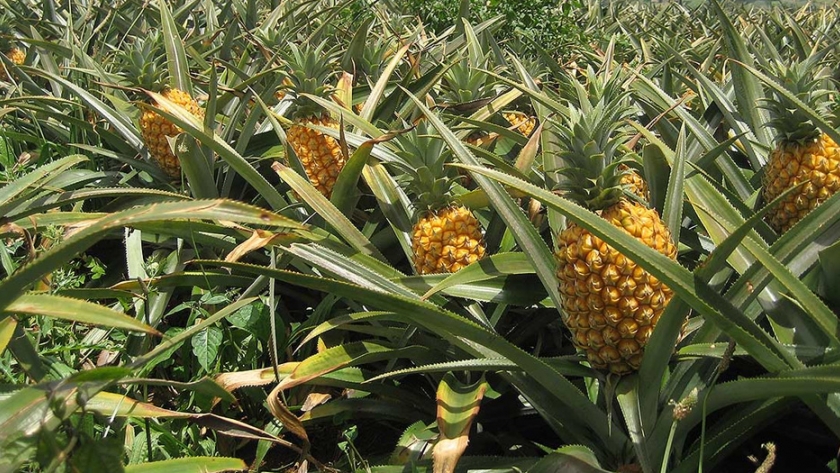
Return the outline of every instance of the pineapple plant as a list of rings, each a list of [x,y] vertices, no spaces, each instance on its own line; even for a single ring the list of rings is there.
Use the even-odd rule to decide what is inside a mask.
[[[14,44],[12,40],[14,36],[11,28],[8,14],[4,14],[0,19],[0,50],[10,62],[16,65],[20,65],[24,63],[26,56],[25,52]],[[0,63],[0,81],[8,81],[10,77],[6,67]]]
[[[770,125],[775,131],[776,146],[770,154],[763,178],[763,196],[766,203],[771,201],[793,186],[802,186],[788,195],[767,215],[768,222],[773,229],[780,233],[788,230],[812,210],[840,189],[840,146],[828,135],[822,132],[804,112],[783,94],[775,93],[762,104],[771,114]],[[775,73],[777,81],[787,88],[789,92],[824,116],[830,116],[829,102],[826,98],[829,92],[819,87],[819,80],[814,78],[813,72],[814,60],[808,59],[791,65],[775,64]]]
[[[661,314],[674,294],[669,288],[630,259],[582,227],[572,222],[557,235],[557,275],[563,303],[563,321],[571,332],[574,345],[585,354],[592,367],[619,375],[627,374],[639,368],[645,346]],[[558,126],[562,157],[568,166],[560,171],[568,178],[564,185],[565,197],[585,207],[647,245],[672,259],[676,259],[677,250],[668,228],[662,221],[657,211],[625,196],[625,186],[630,187],[633,179],[631,172],[622,161],[620,146],[626,137],[623,122],[630,112],[624,96],[619,95],[613,99],[601,101],[593,107],[585,105],[582,109],[572,105],[567,122]]]
[[[480,71],[480,69],[493,69],[488,55],[478,59],[464,59],[452,66],[443,77],[441,99],[447,111],[457,116],[468,116],[485,106],[496,97],[495,80],[490,76]],[[468,144],[479,147],[488,145],[494,142],[498,136],[496,133],[488,133],[477,128],[464,139]]]
[[[414,194],[417,205],[417,220],[411,231],[414,269],[420,274],[453,273],[482,258],[486,251],[480,224],[470,209],[458,204],[451,191],[453,184],[458,178],[458,172],[444,166],[449,155],[445,152],[443,140],[431,135],[433,130],[425,121],[421,121],[413,130],[397,138],[399,149],[397,153],[403,159],[402,170],[407,179],[407,188]]]
[[[311,128],[311,126],[320,126],[338,129],[339,124],[329,113],[303,94],[308,94],[320,97],[328,97],[331,91],[327,83],[333,72],[332,62],[324,51],[324,44],[313,47],[295,45],[290,43],[284,58],[290,70],[288,79],[291,83],[290,92],[295,94],[290,110],[293,123],[287,133],[288,141],[301,163],[310,182],[326,197],[330,197],[337,178],[346,161],[339,142],[334,138]]]
[[[168,84],[168,77],[162,61],[166,58],[162,52],[159,34],[155,32],[144,38],[136,38],[133,43],[119,58],[123,75],[128,85],[160,93],[165,98],[184,108],[196,117],[203,119],[204,111],[188,91],[181,90]],[[182,129],[152,109],[143,109],[139,123],[142,138],[148,149],[152,160],[162,169],[167,176],[174,179],[180,176],[181,166],[168,140],[182,133]],[[153,100],[151,105],[156,105]]]

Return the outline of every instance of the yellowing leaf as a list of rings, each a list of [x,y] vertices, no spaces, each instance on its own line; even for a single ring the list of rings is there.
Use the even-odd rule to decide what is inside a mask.
[[[439,385],[437,393],[437,421],[440,437],[433,449],[433,473],[453,473],[458,461],[467,447],[469,431],[473,421],[479,410],[481,401],[488,386],[483,378],[479,381],[471,385],[465,385],[459,382],[452,373],[447,373]]]
[[[269,245],[277,239],[286,235],[282,234],[277,234],[264,230],[256,229],[258,230],[254,230],[250,238],[244,242],[240,244],[226,256],[225,261],[230,262],[236,262],[244,256],[249,253]]]

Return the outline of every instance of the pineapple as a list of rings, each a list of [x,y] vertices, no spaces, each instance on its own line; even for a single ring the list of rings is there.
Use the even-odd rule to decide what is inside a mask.
[[[620,375],[639,369],[643,351],[660,316],[673,294],[669,288],[630,259],[576,223],[570,223],[557,236],[557,275],[563,303],[563,321],[571,332],[574,345],[585,354],[592,367]],[[568,177],[564,186],[566,197],[587,208],[648,246],[673,259],[677,252],[669,231],[656,211],[626,197],[624,187],[631,172],[619,159],[619,144],[627,135],[622,128],[629,111],[622,94],[613,99],[603,100],[596,105],[582,104],[582,109],[571,104],[568,122],[559,127],[560,142],[567,167],[560,171]]]
[[[484,257],[485,248],[479,222],[470,210],[463,206],[450,205],[436,209],[430,206],[412,228],[412,248],[414,255],[414,264],[418,274],[453,273]]]
[[[181,106],[198,118],[203,119],[204,111],[187,91],[165,85],[166,76],[161,61],[166,58],[162,52],[158,34],[154,33],[142,39],[138,38],[121,58],[125,77],[131,85],[157,92],[169,100]],[[144,109],[139,120],[141,135],[152,159],[170,178],[179,178],[181,171],[181,166],[169,143],[169,138],[178,136],[183,130],[153,110]]]
[[[534,117],[530,117],[520,112],[504,112],[502,115],[516,130],[526,137],[531,135],[536,125],[536,120]]]
[[[771,113],[770,125],[775,129],[776,146],[771,153],[763,177],[763,195],[765,202],[770,202],[791,187],[806,183],[784,198],[767,216],[768,222],[773,229],[781,233],[788,230],[818,205],[825,201],[840,189],[840,145],[822,131],[794,104],[782,95],[776,93],[762,105]],[[824,99],[829,92],[818,88],[818,81],[813,78],[813,60],[807,60],[790,66],[777,65],[776,70],[777,79],[795,96],[825,116],[829,115],[828,101]]]
[[[302,165],[310,182],[326,197],[330,197],[337,178],[347,161],[337,139],[310,128],[312,125],[338,129],[339,125],[329,114],[314,102],[300,94],[309,94],[326,98],[330,92],[326,84],[333,70],[332,63],[324,52],[322,45],[309,49],[304,49],[290,43],[285,59],[291,71],[288,78],[292,85],[291,89],[295,95],[294,101],[290,108],[293,123],[287,134],[288,141]]]
[[[618,169],[623,172],[620,183],[628,192],[645,201],[649,201],[650,197],[648,184],[640,174],[623,163]]]
[[[456,203],[451,195],[452,185],[457,178],[457,172],[444,166],[448,155],[444,152],[443,141],[429,134],[433,131],[424,120],[416,128],[397,138],[398,149],[397,154],[403,159],[402,170],[409,180],[408,185],[418,203],[418,218],[411,231],[414,268],[420,274],[453,273],[482,258],[486,250],[480,225],[477,219],[469,209]]]
[[[10,62],[16,65],[20,65],[24,63],[26,56],[25,52],[15,45],[12,41],[14,37],[10,24],[11,23],[8,14],[4,14],[0,19],[0,50]],[[0,81],[7,81],[11,78],[4,64],[0,63]]]

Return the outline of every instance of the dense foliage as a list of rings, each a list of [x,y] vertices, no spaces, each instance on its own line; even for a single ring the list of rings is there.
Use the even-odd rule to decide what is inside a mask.
[[[0,471],[166,471],[579,472],[834,471],[840,427],[840,276],[840,148],[838,74],[840,9],[835,5],[754,9],[713,0],[694,5],[611,2],[289,0],[68,2],[0,0],[0,390]]]

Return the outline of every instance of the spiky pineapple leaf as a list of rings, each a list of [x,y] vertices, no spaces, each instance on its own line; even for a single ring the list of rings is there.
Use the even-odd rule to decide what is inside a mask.
[[[501,358],[497,359],[489,358],[482,359],[471,359],[437,363],[390,371],[369,379],[368,383],[383,379],[417,373],[445,373],[451,371],[475,371],[479,372],[496,371],[518,371],[519,367],[509,360]],[[595,377],[595,371],[571,360],[544,358],[543,360],[565,376]],[[393,314],[388,314],[386,318],[393,318]]]
[[[597,459],[593,453],[585,447],[581,446],[569,446],[563,447],[541,459],[534,465],[525,472],[530,473],[608,473],[607,470],[602,469]]]
[[[353,313],[336,316],[320,324],[312,329],[300,343],[301,346],[309,342],[327,332],[334,329],[338,329],[346,325],[359,322],[378,319],[383,317],[388,318],[395,317],[394,312],[372,311]]]
[[[508,359],[522,367],[526,374],[519,377],[512,375],[520,390],[543,412],[556,412],[557,405],[565,405],[568,413],[563,422],[569,435],[584,441],[588,438],[601,439],[590,447],[594,449],[620,448],[626,437],[615,428],[609,436],[606,415],[588,400],[582,392],[548,364],[526,353],[496,334],[477,324],[428,302],[370,289],[321,277],[317,277],[276,269],[237,263],[202,261],[203,265],[217,265],[252,274],[259,274],[293,284],[356,300],[370,305],[372,309],[396,313],[403,321],[423,327],[477,357],[487,358],[491,352]],[[586,437],[582,432],[589,432],[596,437]]]
[[[682,107],[676,107],[676,100],[671,97],[650,79],[638,73],[635,80],[631,86],[641,96],[655,104],[662,110],[672,110],[696,139],[687,150],[688,162],[693,162],[701,157],[704,153],[714,149],[719,145],[713,133],[721,119],[721,115],[710,121],[702,122]],[[741,200],[748,200],[755,190],[732,159],[724,154],[714,162],[721,170]],[[669,139],[655,139],[660,143],[675,143],[677,134],[675,129],[673,141]],[[630,122],[642,135],[651,135],[649,130],[642,131],[641,126]],[[671,126],[670,122],[664,121]]]
[[[220,197],[218,192],[213,174],[212,158],[208,158],[208,154],[212,155],[212,152],[205,154],[206,148],[200,145],[193,137],[186,134],[180,134],[175,139],[174,148],[175,154],[180,164],[182,172],[188,182],[191,193],[196,199],[211,199]]]
[[[352,218],[352,214],[358,200],[357,189],[358,182],[366,165],[374,146],[374,142],[366,142],[356,149],[347,161],[341,171],[337,179],[331,195],[330,200],[336,208],[348,218]]]
[[[687,159],[685,142],[686,138],[685,129],[684,125],[680,130],[677,142],[673,165],[670,175],[662,217],[664,222],[670,230],[673,241],[678,242],[680,233],[682,227],[684,196],[683,190],[684,186],[685,164]]]
[[[190,197],[181,194],[155,189],[129,188],[119,187],[102,187],[100,188],[86,188],[55,193],[42,194],[19,203],[17,207],[10,208],[3,212],[3,206],[0,206],[0,212],[5,214],[8,218],[18,220],[38,213],[42,213],[56,208],[81,201],[97,198],[135,196],[141,198],[140,201],[153,201],[157,198],[161,201],[186,200]]]
[[[231,471],[242,471],[247,469],[247,466],[243,460],[237,458],[221,457],[189,457],[127,465],[125,468],[125,473],[168,473],[173,471],[177,471],[185,473],[219,473]]]
[[[387,133],[377,138],[366,141],[357,147],[342,169],[336,181],[330,200],[344,215],[350,218],[357,200],[356,189],[359,179],[363,174],[375,145],[391,140],[396,135],[392,133]],[[343,140],[346,136],[342,133],[341,137]]]
[[[491,255],[468,266],[451,275],[447,275],[445,279],[426,292],[423,296],[424,300],[437,293],[458,285],[469,284],[494,278],[502,275],[517,274],[533,274],[533,268],[525,255],[520,252],[510,252]]]
[[[763,110],[752,105],[761,103],[764,99],[762,88],[754,78],[735,68],[731,71],[734,88],[740,104],[745,104],[739,107],[742,115],[761,144],[768,146],[773,142],[770,131],[767,127],[767,117]],[[718,0],[712,0],[711,5],[723,30],[722,36],[726,47],[728,57],[750,66],[754,64],[753,56],[748,50],[743,37],[732,23],[730,17],[721,6]]]
[[[44,165],[9,183],[0,188],[0,215],[11,218],[14,214],[10,211],[22,200],[26,199],[40,191],[60,174],[78,164],[87,161],[86,157],[82,155],[72,155],[54,161]]]
[[[361,253],[383,261],[387,261],[374,245],[354,226],[350,220],[325,197],[306,179],[278,162],[274,162],[271,166],[279,176],[313,208],[347,243]]]
[[[269,211],[237,202],[220,200],[152,204],[110,214],[91,222],[58,245],[53,246],[16,273],[0,282],[0,309],[4,309],[22,293],[26,287],[85,250],[99,240],[111,230],[148,222],[166,222],[178,219],[200,219],[233,221],[293,229],[303,227],[298,223]]]
[[[320,405],[301,415],[300,419],[302,423],[309,424],[317,421],[331,423],[337,418],[366,418],[383,421],[389,420],[404,424],[419,419],[427,420],[431,418],[429,414],[421,409],[421,405],[400,401],[377,399],[353,398],[355,399],[339,399]]]
[[[128,115],[122,113],[107,105],[82,87],[57,75],[54,75],[40,70],[38,73],[50,80],[60,84],[71,92],[81,100],[84,104],[106,120],[117,132],[125,141],[130,147],[139,152],[143,149],[144,145],[137,127],[132,123]]]
[[[744,138],[741,142],[745,153],[753,166],[757,169],[764,165],[766,159],[761,155],[752,142],[758,138],[751,128],[739,118],[738,108],[729,98],[726,93],[705,74],[695,68],[685,56],[674,49],[664,41],[657,42],[670,54],[681,62],[703,88],[704,92],[712,98],[725,118],[727,123],[735,134]]]
[[[17,321],[13,318],[9,317],[0,320],[0,354],[4,353],[12,337],[14,332],[17,325]]]
[[[3,309],[0,313],[6,317],[13,314],[35,316],[46,316],[59,319],[82,323],[142,332],[160,336],[159,331],[124,313],[118,312],[108,307],[82,300],[46,294],[22,294]]]
[[[410,260],[413,254],[410,232],[412,228],[411,216],[412,212],[411,203],[405,192],[388,173],[383,164],[375,163],[365,167],[363,175],[367,184],[379,203],[383,213],[386,217],[389,225],[401,247],[406,257]]]
[[[278,388],[282,390],[288,389],[337,370],[347,367],[384,360],[399,358],[424,359],[433,353],[428,348],[420,346],[410,346],[399,348],[394,348],[383,344],[371,342],[354,342],[340,345],[320,352],[305,359],[293,370],[291,374],[280,381]]]
[[[439,383],[436,395],[437,407],[437,425],[440,436],[432,450],[434,473],[454,473],[457,464],[466,449],[471,426],[480,409],[480,404],[489,385],[483,378],[469,385],[462,383],[451,373],[447,373]]]
[[[157,108],[150,105],[141,105],[147,108],[153,109],[162,116],[171,121],[190,135],[219,155],[231,168],[250,184],[273,209],[278,210],[285,208],[288,204],[274,187],[248,162],[224,140],[211,129],[206,129],[203,123],[185,109],[159,94],[152,92],[148,92],[158,106]]]
[[[162,36],[165,48],[170,81],[170,86],[186,92],[192,96],[192,86],[189,73],[189,67],[184,49],[183,43],[168,4],[165,2],[159,2],[159,7],[162,31]]]
[[[685,433],[698,424],[704,415],[709,415],[722,408],[736,404],[752,401],[795,396],[808,396],[816,394],[836,392],[840,383],[840,366],[820,366],[818,367],[797,369],[757,378],[740,379],[719,384],[700,393],[698,397],[698,407],[694,409],[678,424],[678,433]],[[704,409],[698,408],[702,403]]]
[[[167,274],[151,278],[143,279],[142,282],[135,279],[131,279],[123,281],[111,286],[111,290],[124,291],[129,294],[133,291],[142,291],[144,286],[150,289],[163,289],[179,287],[189,287],[191,286],[200,287],[205,285],[225,287],[246,287],[253,283],[253,278],[239,277],[224,273],[218,273],[203,271],[180,271],[173,274]]]
[[[820,130],[828,135],[836,142],[840,142],[840,132],[832,126],[832,124],[825,120],[825,116],[821,114],[802,101],[783,86],[773,79],[764,74],[748,64],[743,62],[736,62],[740,67],[753,75],[760,80],[777,93],[795,105],[802,112],[807,115]]]
[[[410,43],[406,43],[396,52],[382,72],[380,77],[375,84],[363,106],[360,115],[365,121],[371,121],[376,107],[380,102],[391,79],[392,74],[404,57],[410,47]]]

